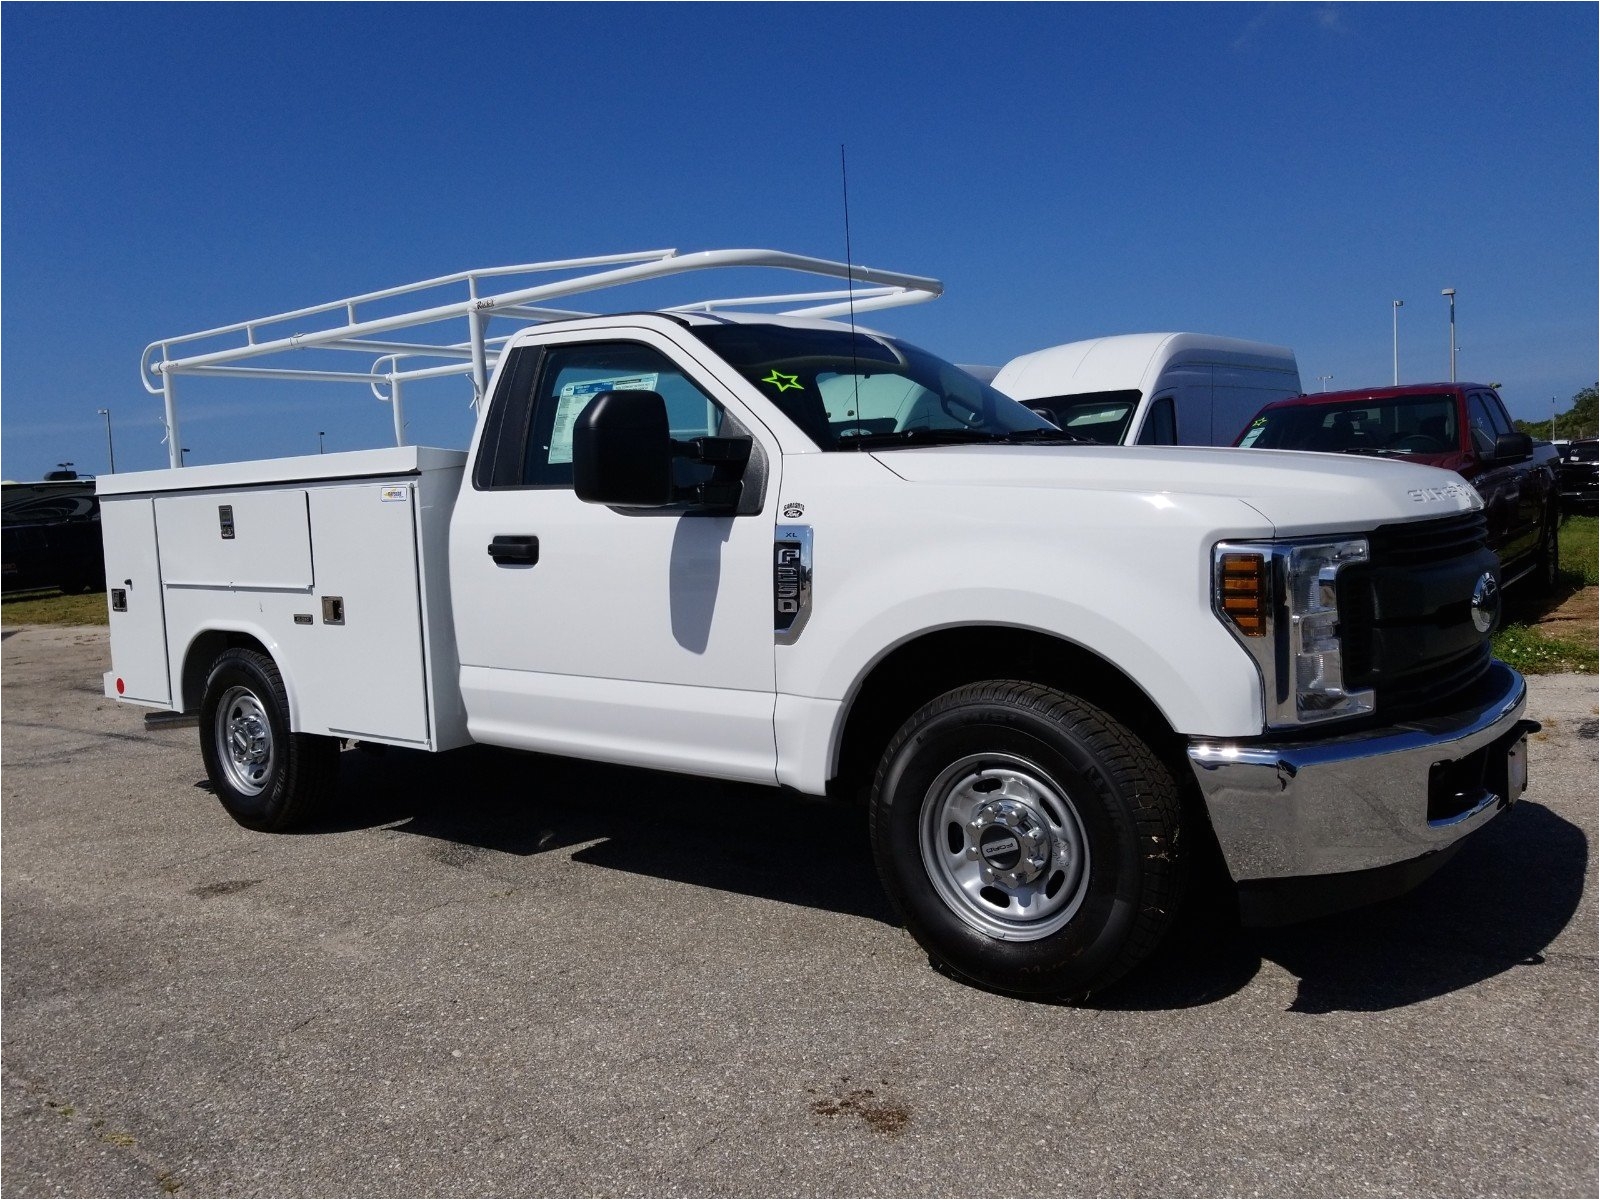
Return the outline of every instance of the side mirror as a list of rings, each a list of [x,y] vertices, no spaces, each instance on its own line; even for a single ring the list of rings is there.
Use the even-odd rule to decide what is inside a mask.
[[[1022,401],[1023,406],[1052,424],[1060,428],[1059,417],[1053,408],[1047,403],[1040,401]]]
[[[1531,435],[1513,432],[1499,435],[1496,439],[1493,458],[1497,462],[1520,461],[1531,457],[1533,449]]]
[[[673,447],[664,398],[656,391],[603,391],[585,406],[573,428],[573,464],[575,493],[581,501],[621,507],[663,507],[675,501],[672,474]]]

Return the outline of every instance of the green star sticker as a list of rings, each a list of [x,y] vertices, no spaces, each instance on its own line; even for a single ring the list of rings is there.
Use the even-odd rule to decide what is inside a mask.
[[[775,369],[760,382],[774,385],[780,394],[788,390],[804,390],[798,379],[797,375],[785,375]]]

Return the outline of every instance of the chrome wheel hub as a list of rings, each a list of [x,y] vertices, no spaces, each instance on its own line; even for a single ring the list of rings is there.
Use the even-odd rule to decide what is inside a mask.
[[[271,724],[265,709],[256,695],[244,687],[234,687],[226,693],[216,711],[214,734],[221,764],[230,784],[242,794],[257,795],[264,789],[274,761],[274,748]]]
[[[983,933],[1004,940],[1036,940],[1058,931],[1074,917],[1088,888],[1089,864],[1088,840],[1071,797],[1033,763],[1007,755],[988,754],[965,757],[942,772],[926,792],[920,816],[920,849],[929,878],[941,898],[962,921]]]

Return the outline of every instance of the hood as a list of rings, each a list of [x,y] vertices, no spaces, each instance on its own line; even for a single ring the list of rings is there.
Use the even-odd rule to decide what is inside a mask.
[[[1303,452],[1229,448],[999,445],[935,447],[876,452],[873,457],[900,478],[915,484],[1080,491],[1087,494],[1114,492],[1140,495],[1197,496],[1237,499],[1255,509],[1284,535],[1359,530],[1390,522],[1429,519],[1482,508],[1478,493],[1455,473],[1405,462]]]

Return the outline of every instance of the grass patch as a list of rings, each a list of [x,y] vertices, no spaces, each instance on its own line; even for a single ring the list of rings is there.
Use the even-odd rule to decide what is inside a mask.
[[[68,595],[52,590],[40,590],[9,595],[0,600],[0,621],[7,625],[31,624],[54,625],[108,625],[108,605],[106,592],[95,592],[79,595]]]
[[[1563,581],[1575,586],[1595,586],[1600,583],[1600,539],[1596,533],[1600,528],[1600,520],[1595,517],[1569,517],[1561,526],[1559,536],[1559,560]]]
[[[1600,569],[1597,553],[1600,549],[1600,520],[1594,517],[1569,517],[1561,526],[1559,537],[1560,577],[1555,595],[1536,599],[1518,594],[1525,590],[1519,585],[1508,589],[1507,624],[1493,635],[1493,654],[1524,674],[1572,672],[1596,673],[1600,668],[1600,656],[1597,651],[1595,630],[1569,618],[1562,630],[1551,628],[1539,622],[1587,589],[1596,588]]]
[[[1510,624],[1495,633],[1493,640],[1493,655],[1524,674],[1576,672],[1594,673],[1600,668],[1594,638],[1584,641],[1571,636],[1547,633],[1534,626],[1523,624]]]

